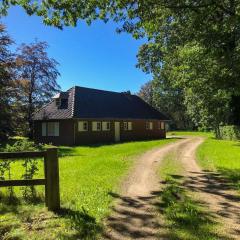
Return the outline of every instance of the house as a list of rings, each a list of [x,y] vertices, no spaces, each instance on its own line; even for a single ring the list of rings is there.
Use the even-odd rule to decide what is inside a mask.
[[[53,97],[52,101],[47,104],[34,114],[33,118],[34,122],[34,138],[36,142],[45,143],[51,143],[55,145],[77,145],[95,143],[113,142],[149,139],[154,139],[165,138],[166,134],[165,129],[165,122],[169,120],[161,113],[153,108],[136,95],[132,95],[128,92],[124,92],[120,93],[75,86],[65,92],[61,92]]]

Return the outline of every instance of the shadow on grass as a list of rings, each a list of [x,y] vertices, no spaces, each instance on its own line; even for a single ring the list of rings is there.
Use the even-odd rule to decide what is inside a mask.
[[[97,239],[97,237],[102,231],[102,226],[98,223],[94,217],[90,216],[86,210],[82,208],[82,211],[74,210],[63,208],[58,211],[54,213],[52,212],[46,211],[43,204],[40,205],[34,202],[35,206],[30,205],[26,205],[26,202],[21,199],[15,198],[10,200],[8,197],[2,196],[0,199],[0,215],[4,217],[0,220],[0,240],[1,236],[5,235],[11,238],[13,230],[21,229],[23,226],[27,226],[34,234],[38,234],[38,231],[44,231],[47,236],[53,229],[57,230],[57,238],[55,239],[73,240],[79,239],[84,240],[92,240]],[[62,227],[62,223],[66,224],[67,227]],[[23,239],[22,237],[13,239]],[[41,222],[45,222],[45,224],[41,224]]]
[[[160,201],[155,204],[160,213],[168,220],[168,232],[159,236],[169,239],[197,239],[201,240],[210,239],[220,239],[225,240],[230,238],[228,238],[218,234],[214,231],[217,225],[217,223],[214,218],[214,215],[209,212],[207,212],[205,204],[199,201],[193,200],[186,192],[186,190],[183,186],[181,181],[179,181],[180,177],[175,175],[170,175],[164,183],[163,191],[156,193],[159,197]]]
[[[75,231],[76,232],[75,234],[70,236],[66,236],[62,235],[60,239],[73,239],[93,240],[98,238],[97,237],[102,231],[102,226],[98,223],[97,223],[95,218],[89,215],[87,211],[83,208],[82,211],[68,209],[66,208],[62,208],[61,210],[57,212],[59,216],[70,220],[71,226]]]
[[[112,240],[131,239],[157,239],[182,240],[228,240],[233,239],[229,236],[225,235],[227,233],[218,231],[221,226],[218,221],[218,217],[224,217],[239,221],[239,209],[234,205],[240,200],[238,197],[224,191],[230,187],[224,180],[220,180],[219,174],[210,172],[199,172],[197,173],[192,173],[191,176],[173,175],[169,175],[166,180],[160,183],[162,187],[160,191],[153,192],[146,197],[137,196],[133,197],[125,196],[110,192],[109,194],[117,200],[117,205],[112,208],[112,214],[108,218],[106,222],[107,227],[104,231],[103,238]],[[209,204],[208,199],[199,200],[190,195],[195,192],[210,193],[222,198],[219,204],[219,211],[209,211]],[[231,228],[231,233],[235,235],[239,234],[236,229]],[[154,209],[156,209],[160,216],[158,222]],[[162,221],[163,218],[167,221]]]
[[[116,199],[118,203],[116,206],[112,207],[112,214],[107,218],[106,223],[106,227],[103,233],[103,239],[113,240],[132,239],[155,239],[157,231],[164,227],[155,219],[155,215],[154,211],[151,211],[150,208],[155,197],[153,194],[148,197],[143,197],[139,196],[133,197],[123,196],[109,191],[109,195]]]
[[[21,198],[17,197],[14,193],[9,195],[9,194],[4,193],[4,194],[0,192],[0,204],[1,202],[0,209],[0,214],[4,214],[11,213],[18,214],[19,212],[19,207],[30,204],[31,205],[36,205],[43,204],[44,202],[44,198],[41,196],[37,195],[29,196],[27,199],[22,197]]]
[[[231,169],[223,168],[219,168],[217,169],[220,174],[230,182],[233,188],[233,189],[240,190],[240,169]]]

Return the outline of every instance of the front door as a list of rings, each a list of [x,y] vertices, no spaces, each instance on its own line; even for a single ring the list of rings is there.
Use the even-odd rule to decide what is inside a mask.
[[[115,131],[115,142],[119,142],[120,140],[120,122],[116,122],[114,123]]]

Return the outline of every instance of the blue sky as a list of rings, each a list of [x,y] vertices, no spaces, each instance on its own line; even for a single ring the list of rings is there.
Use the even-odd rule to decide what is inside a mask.
[[[58,78],[58,82],[64,91],[75,85],[117,91],[124,91],[129,90],[132,92],[137,92],[142,84],[151,79],[151,76],[144,73],[135,67],[137,60],[136,56],[139,47],[143,42],[143,40],[135,40],[130,35],[125,33],[121,34],[116,34],[116,23],[104,23],[100,21],[93,22],[91,27],[80,21],[77,27],[68,27],[63,30],[45,26],[40,18],[36,16],[28,16],[23,10],[18,7],[11,8],[7,17],[2,18],[2,22],[6,24],[8,32],[17,44],[33,42],[36,37],[39,40],[48,42],[49,46],[48,52],[50,56],[54,58],[60,63],[59,70],[62,76]]]

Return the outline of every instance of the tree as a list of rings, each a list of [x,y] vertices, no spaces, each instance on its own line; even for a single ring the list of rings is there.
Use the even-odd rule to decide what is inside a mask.
[[[153,106],[153,86],[152,81],[148,81],[148,82],[143,85],[142,84],[140,91],[136,94],[140,97],[146,102],[152,106]]]
[[[14,89],[12,83],[14,73],[13,56],[9,49],[10,45],[14,42],[13,41],[7,33],[4,25],[0,24],[0,141],[6,140],[9,135],[13,132],[13,127],[11,113],[12,115],[10,104],[11,106],[11,100],[14,94]]]
[[[181,89],[174,88],[166,84],[164,84],[157,79],[148,82],[142,86],[138,94],[142,99],[155,108],[162,112],[172,120],[171,127],[175,129],[193,129],[194,125],[187,113],[186,106],[185,108],[183,94]]]
[[[49,58],[46,50],[48,46],[46,42],[35,42],[28,45],[23,43],[18,49],[16,58],[17,68],[17,77],[15,83],[17,89],[17,93],[16,100],[21,103],[21,106],[18,106],[19,112],[23,112],[23,119],[19,118],[18,121],[27,121],[28,125],[27,132],[31,138],[33,133],[32,116],[34,111],[50,100],[53,95],[60,90],[60,88],[56,81],[58,76],[60,75],[57,69],[58,62],[52,58]]]

